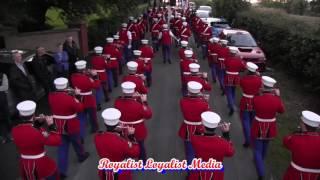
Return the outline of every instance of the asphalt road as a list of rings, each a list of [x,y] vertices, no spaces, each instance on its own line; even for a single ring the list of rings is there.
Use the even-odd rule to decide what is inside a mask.
[[[180,87],[179,64],[179,59],[177,54],[178,48],[172,48],[172,64],[163,64],[161,49],[156,55],[153,61],[154,68],[153,71],[153,84],[149,92],[148,101],[153,110],[153,118],[146,122],[149,133],[146,142],[147,156],[153,158],[158,161],[167,161],[173,158],[184,160],[184,147],[183,142],[177,135],[180,125],[183,119],[180,111],[179,100],[181,98]],[[236,149],[234,157],[225,159],[224,163],[226,180],[253,180],[257,178],[251,149],[246,149],[242,147],[243,138],[241,125],[237,111],[233,116],[229,117],[226,102],[226,98],[222,96],[217,84],[213,84],[213,90],[210,95],[210,103],[213,110],[221,115],[223,121],[231,122],[231,139]],[[68,174],[68,179],[79,180],[98,179],[97,172],[98,159],[93,141],[93,135],[91,134],[85,139],[85,149],[90,153],[90,157],[84,162],[80,164],[78,163],[71,145],[70,147],[69,167]],[[1,179],[6,180],[18,179],[18,156],[14,144],[10,144],[0,145],[0,175]],[[152,171],[134,172],[134,180],[181,180],[186,178],[186,172],[169,172],[162,174]],[[120,87],[114,89],[111,95],[111,102],[103,104],[103,108],[108,108],[113,106],[114,99],[120,94]],[[200,59],[201,71],[208,71],[207,61]],[[48,152],[49,156],[56,158],[56,148],[48,148]],[[101,111],[98,112],[100,129],[103,129],[103,122],[101,118]],[[271,179],[271,173],[267,170],[267,180]],[[193,48],[200,57],[200,49],[198,50],[193,45]]]

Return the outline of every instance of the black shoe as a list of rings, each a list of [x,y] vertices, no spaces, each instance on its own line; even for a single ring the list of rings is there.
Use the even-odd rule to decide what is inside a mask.
[[[216,83],[216,80],[212,80],[213,83]]]
[[[83,156],[79,159],[78,158],[79,163],[81,163],[85,161],[89,156],[89,153],[87,152],[85,152]]]
[[[232,116],[234,112],[234,110],[232,108],[229,112],[229,116]]]
[[[222,90],[221,96],[224,96],[225,94],[224,90],[223,92]]]
[[[80,138],[80,142],[83,146],[84,142],[84,139],[82,138]]]
[[[111,94],[112,90],[113,89],[108,89],[108,93],[109,91]]]
[[[166,64],[166,61],[163,61],[163,64]]]
[[[101,109],[101,104],[98,104],[97,107],[97,111],[101,111],[102,107]]]
[[[263,176],[259,176],[258,179],[259,180],[263,180],[265,178]]]
[[[171,64],[171,61],[169,61],[169,64]]]
[[[118,87],[118,84],[115,84],[114,86],[115,88]]]
[[[67,176],[63,174],[59,174],[60,178],[60,180],[68,179],[67,178]]]
[[[105,102],[109,102],[110,100],[110,98],[108,96],[106,99],[105,97]]]
[[[250,144],[248,143],[244,143],[243,146],[245,148],[249,148],[250,146]]]

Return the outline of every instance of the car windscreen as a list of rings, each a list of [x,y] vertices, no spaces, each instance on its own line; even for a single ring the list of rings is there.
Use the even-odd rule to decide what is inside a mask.
[[[218,22],[214,24],[214,27],[217,28],[230,28],[229,24],[226,22]]]
[[[197,15],[199,18],[208,18],[209,17],[209,13],[205,12],[198,12]]]
[[[234,34],[228,34],[227,36],[227,40],[229,41],[228,45],[230,46],[243,47],[257,47],[257,45],[255,41],[251,35],[249,34],[236,33]]]

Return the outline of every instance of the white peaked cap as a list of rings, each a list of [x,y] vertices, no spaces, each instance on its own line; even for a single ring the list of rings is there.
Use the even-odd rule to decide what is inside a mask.
[[[247,62],[246,65],[247,69],[252,72],[256,72],[256,71],[258,68],[259,67],[255,64],[251,62]]]
[[[235,54],[239,53],[238,52],[238,48],[236,47],[231,46],[230,48],[229,46],[229,49],[230,53]]]
[[[149,41],[146,39],[142,39],[141,42],[143,44],[148,44]]]
[[[139,56],[141,55],[142,51],[138,50],[134,50],[133,53],[134,55]]]
[[[211,37],[209,40],[210,43],[213,43],[214,41],[213,37],[212,39]]]
[[[75,62],[75,65],[78,70],[81,70],[86,68],[86,66],[87,62],[83,60],[78,60],[80,61]]]
[[[202,88],[202,86],[199,82],[191,81],[189,83],[188,81],[187,87],[188,85],[188,90],[190,93],[194,93],[195,94],[200,93],[200,92]]]
[[[186,19],[186,17],[182,17],[182,20],[185,21]]]
[[[188,45],[188,41],[182,41],[180,42],[182,47],[187,47]]]
[[[210,128],[214,128],[218,127],[219,124],[221,120],[221,117],[216,113],[210,111],[206,111],[201,114],[202,123],[205,127]]]
[[[166,29],[168,28],[168,24],[163,24],[163,28]]]
[[[132,82],[128,81],[127,81],[125,83],[124,81],[121,85],[123,94],[124,93],[125,94],[130,94],[135,92],[136,84]]]
[[[136,71],[138,66],[138,63],[134,61],[131,61],[127,63],[127,65],[128,69],[132,71]]]
[[[193,53],[193,51],[191,50],[185,50],[184,53],[186,57],[192,57]]]
[[[160,13],[158,13],[157,16],[160,17],[163,15]]]
[[[68,84],[68,79],[67,79],[63,77],[59,77],[61,78],[57,78],[54,80],[54,84],[57,90],[59,90],[66,89]]]
[[[20,115],[23,116],[30,116],[34,114],[36,109],[36,104],[35,102],[30,100],[25,100],[27,101],[23,101],[19,103],[18,103],[16,107],[19,112]]]
[[[114,126],[118,124],[120,120],[119,120],[121,116],[121,112],[118,109],[114,108],[109,108],[105,109],[102,113],[103,114],[101,114],[105,124],[109,126]]]
[[[189,64],[190,73],[191,72],[199,72],[200,66],[201,65],[194,63],[193,63]]]
[[[95,53],[100,54],[103,52],[103,47],[99,46],[96,46],[94,49]]]
[[[187,22],[183,22],[182,24],[183,26],[187,26],[189,24]]]
[[[129,16],[128,20],[129,19],[130,20],[134,20],[134,17],[133,16]]]
[[[174,18],[174,15],[171,15],[171,18]]]
[[[217,43],[221,40],[219,38],[215,37],[211,38],[213,39],[213,42]]]
[[[109,43],[111,43],[115,40],[111,37],[107,37],[109,38],[106,38],[106,41]]]
[[[223,39],[220,39],[221,44],[227,45],[228,43],[228,41]]]
[[[320,116],[317,114],[313,112],[305,110],[306,111],[302,111],[302,115],[301,120],[306,124],[312,127],[319,127],[320,125]]]
[[[125,28],[127,27],[127,23],[122,23],[122,25],[121,26]]]
[[[121,37],[118,35],[113,35],[113,38],[117,40]]]
[[[273,87],[276,83],[277,81],[274,79],[270,77],[266,76],[262,76],[262,81],[265,86],[269,87]]]

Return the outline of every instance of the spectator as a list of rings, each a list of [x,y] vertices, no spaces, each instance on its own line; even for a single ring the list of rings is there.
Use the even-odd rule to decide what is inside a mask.
[[[39,82],[44,89],[45,89],[46,95],[50,92],[54,90],[53,83],[53,78],[52,74],[48,69],[48,65],[53,64],[54,62],[54,58],[50,55],[48,55],[44,47],[37,47],[36,50],[36,54],[30,63],[29,61],[28,63],[29,67],[37,82]]]
[[[35,95],[33,86],[32,85],[32,81],[30,77],[30,75],[27,69],[24,64],[23,59],[22,61],[22,56],[19,52],[15,52],[13,55],[13,59],[15,63],[15,65],[10,68],[9,73],[9,81],[11,88],[13,91],[16,97],[18,102],[20,102],[26,100],[34,100]]]
[[[1,142],[3,144],[10,141],[10,135],[9,137],[10,128],[10,124],[9,120],[10,116],[9,111],[7,98],[8,86],[8,79],[6,75],[0,72],[0,128]]]
[[[67,52],[69,59],[69,75],[70,75],[75,72],[76,72],[76,70],[75,65],[74,65],[78,58],[78,48],[77,44],[73,41],[73,37],[72,36],[68,36],[66,40],[63,45],[63,50]]]
[[[69,67],[68,60],[69,60],[68,53],[64,50],[63,49],[63,44],[61,43],[60,42],[57,46],[57,51],[54,55],[55,62],[56,64],[55,69],[57,78],[58,77],[63,77],[68,78]]]

